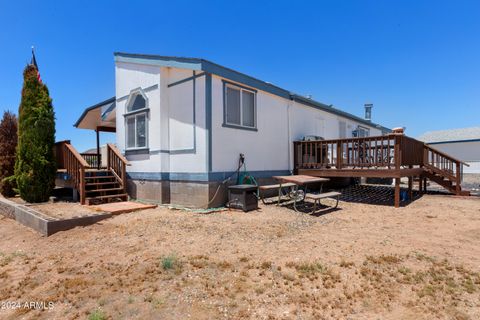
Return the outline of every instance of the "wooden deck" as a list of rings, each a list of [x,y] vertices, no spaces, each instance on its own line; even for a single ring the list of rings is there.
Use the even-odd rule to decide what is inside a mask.
[[[390,134],[383,136],[343,139],[307,141],[300,141],[294,142],[294,165],[295,173],[299,174],[323,177],[357,177],[390,178],[395,179],[395,206],[398,207],[400,202],[400,178],[409,177],[409,190],[411,194],[414,178],[418,178],[420,190],[426,190],[426,185],[427,178],[439,184],[449,191],[457,195],[469,195],[461,189],[462,167],[465,163],[433,148],[422,142],[401,134]]]

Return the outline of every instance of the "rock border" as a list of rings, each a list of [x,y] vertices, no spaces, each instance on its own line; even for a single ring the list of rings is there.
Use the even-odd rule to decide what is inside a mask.
[[[0,198],[0,214],[8,218],[15,220],[23,225],[31,228],[45,236],[49,236],[60,231],[65,231],[80,226],[87,226],[108,218],[112,217],[112,214],[108,213],[101,213],[90,216],[77,217],[68,219],[58,220],[49,217],[31,208],[14,202],[4,198]]]

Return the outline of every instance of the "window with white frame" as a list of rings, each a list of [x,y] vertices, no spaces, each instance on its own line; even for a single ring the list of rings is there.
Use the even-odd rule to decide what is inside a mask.
[[[147,124],[148,114],[147,101],[142,93],[134,93],[130,98],[127,103],[127,112],[125,115],[126,148],[127,149],[136,149],[147,148],[148,144],[148,138],[147,140],[148,132]]]
[[[227,83],[226,82],[224,95],[225,103],[224,117],[226,125],[230,125],[235,126],[249,128],[256,128],[256,92],[247,89]]]

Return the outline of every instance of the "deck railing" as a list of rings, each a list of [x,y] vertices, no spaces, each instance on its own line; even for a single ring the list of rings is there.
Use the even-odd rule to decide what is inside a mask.
[[[86,197],[85,188],[85,170],[90,167],[83,157],[71,146],[70,141],[64,141],[55,143],[55,150],[57,165],[58,169],[64,169],[68,174],[70,176],[75,187],[79,192],[81,204],[85,204]]]
[[[328,140],[304,141],[294,141],[294,169],[328,169],[333,168],[338,170],[345,169],[395,169],[419,167],[423,167],[428,170],[455,183],[456,191],[459,195],[462,176],[462,166],[467,164],[444,153],[422,142],[402,134],[390,134],[383,136]]]
[[[130,165],[128,161],[121,153],[113,144],[107,144],[107,169],[111,171],[126,193],[126,183],[127,179],[126,170],[126,166]]]
[[[294,165],[295,169],[311,169],[334,168],[338,169],[351,168],[362,168],[381,167],[394,168],[404,165],[422,164],[423,158],[422,151],[423,143],[402,135],[394,134],[389,135],[369,137],[327,140],[305,141],[298,141],[294,142]],[[410,150],[420,150],[419,156],[410,154]]]
[[[91,167],[94,168],[100,169],[102,164],[102,159],[101,154],[82,153],[80,155],[84,158]]]
[[[424,163],[426,168],[446,177],[450,180],[456,182],[457,192],[459,191],[460,185],[462,181],[463,170],[463,165],[469,166],[468,164],[451,156],[440,151],[428,145],[425,145],[424,152]]]

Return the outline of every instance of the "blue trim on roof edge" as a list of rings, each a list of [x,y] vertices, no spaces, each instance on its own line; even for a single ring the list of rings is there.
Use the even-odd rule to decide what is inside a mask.
[[[103,106],[105,105],[116,101],[116,97],[115,96],[113,97],[108,99],[85,109],[80,117],[74,125],[74,127],[77,127],[87,114],[90,111]]]
[[[429,145],[440,144],[456,143],[469,142],[480,142],[480,139],[469,139],[465,140],[453,140],[449,141],[433,142],[424,142]]]
[[[115,61],[124,62],[141,63],[145,64],[183,68],[189,68],[195,70],[202,70],[208,73],[214,74],[258,89],[278,96],[287,99],[293,100],[324,111],[351,119],[362,123],[371,127],[377,128],[384,133],[391,132],[391,129],[382,126],[354,115],[329,106],[320,102],[312,100],[302,96],[293,93],[287,90],[229,68],[225,67],[204,59],[196,58],[177,57],[142,54],[137,54],[118,52],[114,52]]]

